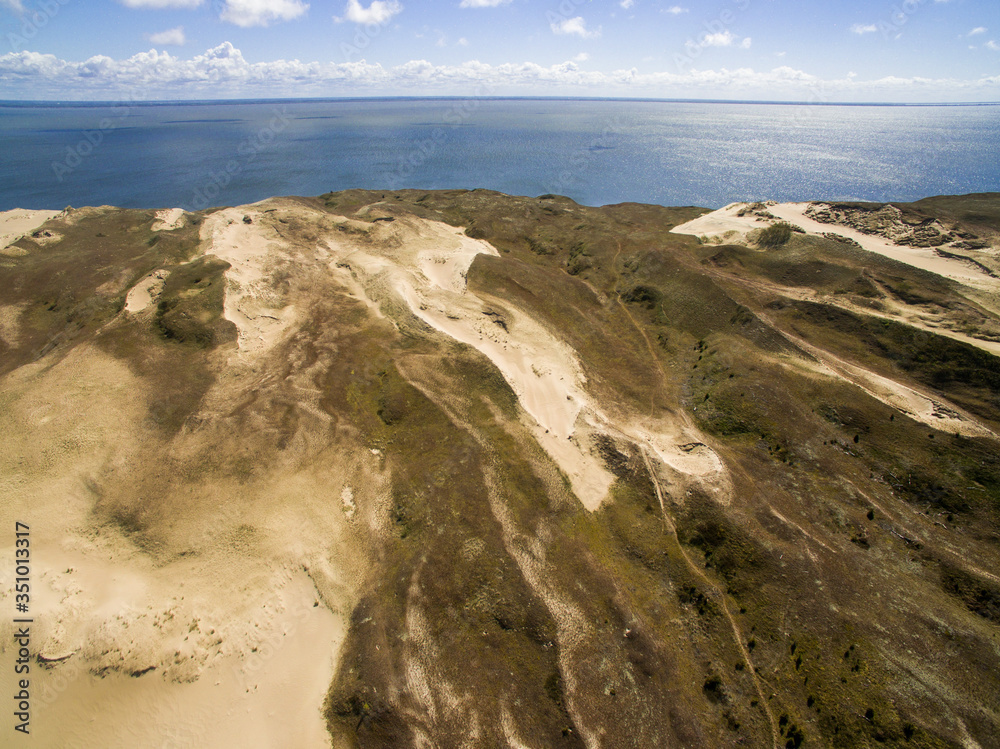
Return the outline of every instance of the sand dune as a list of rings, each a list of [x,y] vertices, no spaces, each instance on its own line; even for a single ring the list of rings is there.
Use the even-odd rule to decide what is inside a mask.
[[[8,246],[21,237],[34,231],[47,221],[61,212],[53,210],[33,210],[15,209],[10,211],[0,212],[0,252],[7,250]]]
[[[992,548],[971,530],[992,517],[972,509],[925,508],[893,494],[885,476],[917,486],[922,477],[897,463],[939,455],[961,467],[961,490],[977,500],[992,479],[993,407],[972,385],[955,399],[875,354],[870,368],[827,341],[777,329],[789,310],[767,305],[778,295],[822,304],[823,287],[782,287],[773,277],[691,262],[691,243],[666,234],[675,213],[618,205],[613,211],[479,193],[462,194],[475,209],[477,233],[435,220],[434,195],[286,198],[195,214],[84,209],[58,219],[54,212],[10,212],[8,238],[51,220],[81,251],[100,256],[90,219],[125,223],[135,259],[131,268],[88,268],[87,286],[65,293],[40,272],[37,299],[13,295],[0,306],[0,350],[21,358],[0,380],[0,525],[32,524],[34,739],[37,747],[343,747],[376,743],[443,745],[555,745],[561,738],[608,746],[627,730],[648,746],[767,744],[785,713],[818,737],[808,700],[821,703],[860,744],[874,729],[858,705],[889,716],[884,686],[903,707],[912,684],[882,662],[898,643],[932,642],[918,654],[923,683],[956,691],[929,701],[966,706],[993,665],[989,622],[941,583],[950,574],[976,596],[985,591]],[[735,241],[768,224],[733,204],[674,230]],[[871,250],[982,287],[968,266],[858,237]],[[943,737],[969,715],[938,715],[919,699],[897,717]],[[799,203],[767,207],[810,232],[841,230],[808,222]],[[9,615],[0,628],[0,669],[11,673],[13,630]],[[163,327],[167,307],[185,320],[201,337],[169,336]],[[569,246],[587,252],[592,265],[574,277],[565,262]],[[10,612],[15,578],[0,565],[0,608]],[[925,502],[946,498],[958,479],[942,472]],[[828,448],[858,431],[866,436],[852,454]],[[546,246],[517,247],[541,225]],[[658,240],[632,239],[639,219]],[[660,306],[624,294],[643,287]],[[985,718],[969,730],[986,737],[992,724]],[[566,294],[567,305],[550,305],[544,294]],[[970,374],[988,369],[969,356]],[[9,534],[0,557],[14,556]]]
[[[998,289],[998,282],[967,263],[953,258],[942,257],[932,249],[900,246],[882,237],[863,233],[851,227],[818,222],[806,215],[806,210],[816,203],[778,203],[768,202],[765,210],[780,220],[795,225],[809,234],[820,235],[832,233],[853,241],[866,250],[945,277],[981,288]],[[751,204],[745,203],[734,203],[671,229],[675,233],[709,237],[723,240],[745,242],[747,234],[755,229],[765,228],[774,222],[748,212],[739,217]]]

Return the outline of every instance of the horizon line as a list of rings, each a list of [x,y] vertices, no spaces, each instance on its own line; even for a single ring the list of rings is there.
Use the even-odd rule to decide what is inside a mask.
[[[52,99],[0,99],[0,107],[28,107],[33,106],[48,107],[84,107],[127,104],[133,106],[206,105],[274,103],[319,103],[381,101],[580,101],[605,102],[731,104],[791,106],[909,107],[960,107],[999,106],[1000,101],[938,102],[870,102],[842,101],[828,102],[801,100],[644,97],[558,96],[532,96],[520,95],[498,96],[428,95],[377,95],[373,96],[272,97],[197,99],[162,99],[140,100],[106,99],[84,100]]]

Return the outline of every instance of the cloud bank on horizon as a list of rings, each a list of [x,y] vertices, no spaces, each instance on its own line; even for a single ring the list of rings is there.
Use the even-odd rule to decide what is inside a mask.
[[[856,0],[836,4],[787,0],[721,0],[710,10],[654,0],[560,0],[542,4],[525,0],[346,0],[96,0],[85,4],[77,0],[0,0],[0,99],[86,100],[425,95],[610,96],[814,101],[969,102],[1000,101],[1000,8],[993,1],[905,0],[884,8]]]

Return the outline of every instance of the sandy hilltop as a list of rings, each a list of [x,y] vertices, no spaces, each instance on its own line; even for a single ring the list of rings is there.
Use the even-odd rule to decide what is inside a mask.
[[[1000,194],[942,197],[911,203],[737,203],[716,211],[631,204],[590,208],[555,195],[524,199],[484,191],[355,191],[201,211],[92,208],[0,213],[0,557],[0,667],[8,690],[15,686],[15,522],[31,527],[31,747],[478,747],[827,746],[990,747],[1000,728]],[[14,735],[8,709],[2,736]]]

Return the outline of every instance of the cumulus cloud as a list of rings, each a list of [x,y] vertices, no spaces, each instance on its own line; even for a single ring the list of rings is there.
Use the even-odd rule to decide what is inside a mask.
[[[140,8],[159,9],[174,8],[189,9],[199,7],[203,2],[203,0],[119,0],[120,3],[130,8]]]
[[[151,34],[147,37],[150,42],[157,45],[170,46],[183,46],[187,43],[183,27],[178,25],[178,27]]]
[[[855,24],[850,27],[850,31],[855,34],[861,35],[869,33],[873,33],[878,30],[876,25],[872,24]]]
[[[980,26],[972,29],[968,34],[969,37],[986,33],[988,29],[985,27]]]
[[[728,30],[720,32],[704,35],[700,43],[702,47],[730,47],[734,46],[745,49],[749,49],[753,40],[749,37],[741,39]]]
[[[600,28],[593,31],[587,29],[585,19],[579,16],[571,18],[561,18],[551,21],[550,27],[553,32],[558,35],[577,35],[583,38],[592,38],[600,36],[601,32]]]
[[[509,4],[512,0],[461,0],[459,8],[476,8],[497,7],[503,5]]]
[[[156,49],[119,60],[100,55],[81,62],[64,61],[53,55],[25,51],[0,55],[0,85],[14,97],[62,99],[118,100],[128,97],[171,99],[346,95],[467,94],[471,91],[537,95],[553,94],[616,95],[654,97],[808,99],[821,95],[823,101],[965,101],[994,99],[1000,75],[972,80],[895,77],[867,80],[851,77],[829,80],[786,66],[760,71],[749,68],[639,73],[635,68],[609,71],[582,70],[575,60],[547,66],[529,62],[492,65],[473,60],[457,65],[435,65],[423,59],[388,68],[364,61],[331,63],[285,60],[251,63],[229,42],[186,60]]]
[[[383,25],[404,10],[402,4],[396,0],[375,0],[366,8],[357,0],[348,0],[344,16],[333,18],[337,23],[348,21],[365,25]]]
[[[0,7],[4,7],[16,13],[21,14],[25,11],[21,0],[0,0]]]
[[[299,0],[225,0],[225,6],[220,15],[221,20],[243,27],[266,26],[275,21],[289,21],[301,17],[309,9],[309,5]],[[132,3],[138,0],[127,0]],[[156,3],[162,0],[151,0]],[[139,0],[145,2],[150,0]]]
[[[620,7],[626,10],[631,9],[634,5],[634,0],[621,0]]]
[[[995,40],[990,40],[984,45],[989,49],[996,51],[1000,51],[1000,47]]]

